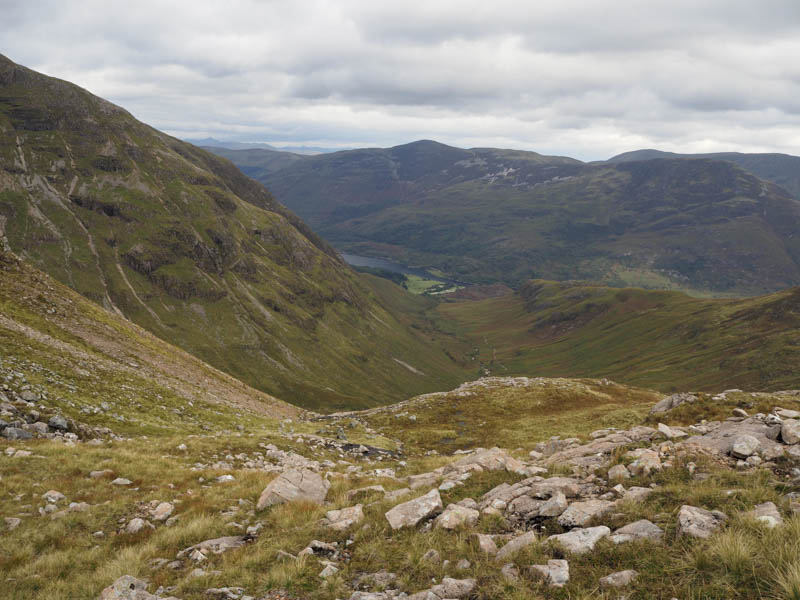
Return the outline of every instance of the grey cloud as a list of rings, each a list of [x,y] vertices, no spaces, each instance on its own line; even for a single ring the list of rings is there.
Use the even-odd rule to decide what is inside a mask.
[[[433,0],[415,5],[356,0],[189,2],[75,0],[70,3],[31,0],[10,4],[0,25],[4,54],[26,65],[72,81],[120,104],[147,123],[185,137],[226,136],[250,140],[339,145],[388,145],[425,137],[464,146],[504,145],[593,159],[638,147],[657,146],[676,151],[733,150],[771,150],[797,153],[800,142],[800,4],[794,0],[620,1],[564,0],[560,3]]]

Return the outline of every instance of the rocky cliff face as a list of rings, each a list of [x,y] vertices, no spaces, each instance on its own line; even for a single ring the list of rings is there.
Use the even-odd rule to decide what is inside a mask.
[[[257,183],[244,176],[231,163],[141,124],[124,110],[69,83],[41,75],[0,57],[0,214],[7,243],[14,252],[86,296],[257,387],[307,406],[321,407],[376,402],[398,394],[404,385],[438,386],[435,376],[423,381],[397,366],[393,355],[413,365],[422,341],[395,321],[341,261],[337,254]],[[378,347],[380,337],[396,341],[394,350]],[[448,371],[449,360],[438,353],[442,373]]]

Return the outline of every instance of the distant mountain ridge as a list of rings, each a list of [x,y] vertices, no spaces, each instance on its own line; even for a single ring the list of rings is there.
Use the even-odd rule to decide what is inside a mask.
[[[36,73],[0,56],[0,237],[17,254],[71,288],[258,389],[305,407],[326,410],[382,403],[416,392],[439,390],[459,381],[461,369],[426,335],[400,322],[379,303],[375,295],[342,261],[338,253],[259,184],[244,175],[228,161],[162,133],[134,119],[128,112],[70,83]]]
[[[484,148],[462,149],[427,140],[390,148],[368,148],[290,160],[262,150],[220,152],[271,189],[285,203],[339,250],[439,269],[451,278],[480,284],[501,283],[516,286],[531,278],[596,280],[610,284],[681,290],[703,294],[753,295],[800,284],[800,202],[787,191],[726,160],[658,158],[651,160],[619,160],[588,164],[566,157],[549,157],[530,152]]]
[[[793,195],[796,199],[800,200],[800,157],[791,155],[776,153],[749,153],[727,152],[696,154],[682,154],[649,149],[644,149],[621,154],[611,158],[608,162],[616,163],[646,160],[657,158],[701,158],[721,160],[731,162],[761,178],[776,184],[782,187]]]
[[[211,137],[196,139],[187,138],[184,141],[200,147],[208,147],[235,150],[251,150],[256,149],[269,150],[306,155],[313,155],[333,152],[337,150],[331,148],[314,146],[291,146],[293,145],[278,147],[264,143],[252,142],[224,141]]]

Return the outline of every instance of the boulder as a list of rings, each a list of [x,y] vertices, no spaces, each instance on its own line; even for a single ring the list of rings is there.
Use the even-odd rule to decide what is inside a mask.
[[[542,517],[559,517],[569,506],[566,496],[559,490],[554,493],[546,502],[539,507],[538,511],[538,515]]]
[[[760,446],[760,443],[758,439],[750,435],[745,434],[735,437],[732,443],[730,453],[734,458],[745,459],[757,452]]]
[[[147,583],[128,575],[124,575],[116,580],[113,584],[103,590],[100,595],[99,600],[158,600],[158,597],[146,591]]]
[[[344,508],[337,510],[332,510],[327,512],[324,524],[328,527],[337,531],[343,531],[360,522],[364,519],[363,508],[362,504],[356,504],[355,506]]]
[[[665,398],[654,405],[649,414],[659,414],[667,412],[686,402],[695,402],[698,398],[692,394],[686,393],[678,393]]]
[[[532,575],[540,577],[546,580],[551,587],[563,587],[569,580],[569,566],[568,561],[559,559],[550,559],[546,565],[531,565],[530,570]]]
[[[701,508],[688,505],[684,505],[679,509],[678,520],[678,527],[677,532],[678,536],[687,535],[691,537],[702,538],[709,538],[714,532],[728,517],[718,511],[712,512]]]
[[[638,576],[638,572],[634,570],[626,570],[624,571],[616,572],[601,578],[599,580],[600,587],[607,588],[619,588],[629,586]]]
[[[59,415],[55,415],[49,419],[48,423],[49,427],[55,430],[60,431],[67,431],[69,426],[67,420],[63,416]]]
[[[468,598],[477,586],[475,579],[457,579],[444,577],[441,584],[433,586],[430,591],[440,598],[455,599]]]
[[[451,504],[436,518],[434,523],[435,527],[451,530],[455,529],[461,526],[472,526],[476,524],[480,516],[479,511],[455,504]]]
[[[651,474],[653,472],[660,471],[663,469],[658,453],[652,450],[643,449],[645,450],[640,451],[638,457],[629,467],[630,472],[635,476],[646,476]]]
[[[317,473],[304,469],[289,469],[268,484],[262,492],[256,506],[257,511],[272,505],[292,501],[301,500],[321,504],[325,500],[330,484]]]
[[[443,506],[440,495],[438,490],[434,489],[424,495],[404,503],[399,504],[387,512],[385,516],[393,530],[395,530],[405,527],[414,527],[421,521],[434,515],[440,512]]]
[[[550,536],[547,540],[549,542],[556,542],[567,551],[576,554],[581,554],[592,550],[598,541],[611,533],[609,528],[605,526],[598,526],[587,528],[577,528],[567,533]]]
[[[783,519],[776,505],[772,502],[766,502],[756,506],[753,510],[747,512],[746,515],[758,521],[764,523],[768,528],[773,528],[783,524]]]
[[[153,525],[147,521],[141,518],[134,518],[129,521],[125,529],[126,533],[133,534],[137,533],[147,528],[154,529]]]
[[[491,536],[486,534],[475,533],[470,536],[471,541],[473,541],[479,550],[484,553],[491,556],[495,555],[498,550],[496,544]]]
[[[615,503],[611,501],[597,500],[589,500],[585,501],[572,503],[560,516],[557,521],[560,526],[568,528],[577,527],[582,527],[594,519],[609,513],[614,508]]]
[[[794,419],[786,419],[781,426],[781,437],[784,443],[791,445],[797,444],[800,440],[800,420]]]
[[[41,496],[46,502],[55,504],[61,501],[65,500],[65,496],[61,492],[54,490],[49,490]]]
[[[631,478],[630,477],[630,473],[625,465],[619,464],[612,467],[608,470],[607,476],[610,481],[619,481]]]
[[[535,532],[529,531],[510,540],[495,554],[495,562],[503,562],[517,552],[522,549],[536,542],[537,540],[537,536]]]
[[[204,554],[211,553],[216,554],[220,554],[232,549],[240,548],[254,539],[253,536],[244,535],[238,536],[229,536],[206,540],[197,544],[184,549],[177,554],[176,558],[180,559],[186,556],[190,556],[196,552]]]
[[[610,537],[611,541],[616,544],[623,543],[640,539],[649,539],[655,541],[662,540],[664,533],[662,529],[647,519],[643,519],[629,524],[616,530]]]
[[[29,432],[17,427],[5,427],[2,431],[2,436],[10,440],[25,440],[32,439],[33,435]]]
[[[171,516],[175,509],[174,505],[168,502],[160,502],[150,513],[152,519],[159,522],[168,520],[167,519]]]

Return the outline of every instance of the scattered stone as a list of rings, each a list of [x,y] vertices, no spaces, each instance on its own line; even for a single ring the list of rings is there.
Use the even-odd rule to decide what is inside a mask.
[[[226,483],[235,481],[235,477],[229,474],[223,474],[225,475],[218,476],[215,480],[219,483]]]
[[[488,555],[492,556],[496,554],[498,550],[495,541],[490,535],[477,533],[473,533],[470,537],[480,551]]]
[[[576,528],[567,533],[550,536],[547,540],[549,542],[556,542],[562,546],[566,551],[576,554],[581,554],[593,550],[596,543],[602,538],[610,535],[610,529],[605,526],[598,526],[587,528]]]
[[[193,552],[220,554],[232,549],[240,548],[254,539],[253,536],[244,535],[238,536],[229,536],[207,540],[187,548],[179,552],[176,558],[180,559],[186,556],[192,557]]]
[[[256,506],[256,510],[261,510],[272,505],[289,501],[302,500],[321,504],[325,500],[330,484],[317,473],[306,469],[299,470],[291,469],[280,475],[266,486],[261,495]]]
[[[518,582],[520,578],[520,574],[517,566],[513,563],[506,563],[501,569],[501,575],[510,583],[514,583]]]
[[[159,600],[157,596],[151,594],[146,591],[147,583],[128,575],[124,575],[116,580],[112,585],[102,590],[99,600]]]
[[[495,562],[502,562],[509,558],[515,553],[537,541],[537,534],[533,531],[529,531],[514,538],[509,541],[501,548],[497,552],[495,556]]]
[[[566,497],[562,491],[556,491],[546,502],[539,507],[538,511],[538,515],[542,517],[558,517],[567,509],[569,505]]]
[[[67,431],[69,426],[67,420],[63,416],[59,415],[55,415],[49,419],[48,423],[49,427],[55,430],[62,431]]]
[[[588,501],[575,502],[570,505],[557,520],[558,524],[565,528],[582,527],[594,519],[601,517],[609,513],[615,506],[615,502],[600,500],[586,500]]]
[[[568,561],[560,559],[550,559],[546,565],[532,565],[530,568],[532,575],[540,577],[547,581],[551,587],[563,587],[569,580],[569,566]]]
[[[5,427],[2,431],[2,436],[8,439],[13,440],[25,440],[32,439],[33,435],[29,432],[23,429],[16,427]]]
[[[694,402],[698,399],[695,395],[687,393],[677,393],[679,394],[674,394],[660,401],[654,405],[649,414],[659,414],[667,412],[686,402],[690,403]]]
[[[21,522],[21,518],[11,517],[5,517],[4,520],[6,527],[7,531],[12,531],[19,526]]]
[[[55,504],[66,499],[66,497],[61,492],[54,490],[50,490],[41,496],[46,502]]]
[[[93,479],[104,478],[109,478],[114,477],[115,473],[111,470],[108,469],[104,470],[97,470],[89,472],[89,477]]]
[[[476,580],[472,579],[456,579],[444,577],[441,584],[433,586],[429,591],[438,597],[444,599],[460,599],[470,597],[476,586]]]
[[[324,524],[329,528],[339,531],[343,531],[360,522],[364,519],[363,508],[361,504],[350,507],[328,511],[324,520]]]
[[[800,420],[796,419],[786,419],[781,426],[781,437],[784,443],[791,445],[797,444],[800,440]]]
[[[471,564],[469,560],[465,559],[461,559],[457,562],[456,566],[456,570],[461,571],[468,570],[471,566]]]
[[[663,537],[664,533],[662,529],[647,519],[643,519],[629,524],[616,530],[609,538],[613,543],[618,544],[640,539],[648,539],[656,541],[660,541]]]
[[[127,525],[125,531],[130,534],[134,534],[146,528],[154,529],[154,527],[151,523],[141,518],[133,518]]]
[[[434,549],[430,549],[422,556],[421,560],[428,563],[433,564],[439,564],[441,561],[441,557],[439,552]]]
[[[434,515],[440,512],[443,506],[438,489],[434,489],[424,495],[404,503],[399,504],[387,512],[385,516],[393,530],[395,530],[405,527],[414,527],[421,521]]]
[[[328,564],[319,574],[320,578],[326,579],[334,575],[340,571],[333,564]]]
[[[654,472],[663,470],[659,455],[657,452],[648,449],[644,449],[639,452],[638,457],[629,467],[630,472],[635,476],[647,476]]]
[[[133,483],[129,480],[125,478],[115,478],[111,483],[112,485],[123,486],[128,486],[132,484]]]
[[[738,417],[745,418],[749,416],[748,414],[744,409],[740,408],[734,408],[732,412],[732,416]]]
[[[676,439],[688,436],[686,433],[680,430],[672,428],[663,423],[659,423],[657,427],[658,431],[663,434],[666,438],[671,439]]]
[[[678,536],[687,535],[691,537],[702,538],[709,538],[713,533],[728,517],[718,511],[712,512],[701,508],[688,505],[683,505],[680,509],[678,516],[678,527],[677,532]]]
[[[630,473],[625,465],[619,464],[610,468],[607,473],[608,479],[611,481],[618,481],[628,479],[630,478]]]
[[[480,516],[479,511],[455,504],[451,504],[434,520],[434,527],[452,530],[462,526],[474,526],[477,522]]]
[[[174,505],[168,502],[160,502],[150,513],[152,519],[156,521],[161,522],[165,521],[171,516],[175,509]]]
[[[776,505],[772,502],[766,502],[755,506],[753,510],[747,512],[746,515],[753,518],[758,521],[763,523],[771,529],[783,524],[783,519]]]
[[[731,447],[730,454],[736,458],[745,459],[757,452],[760,446],[759,439],[747,434],[735,437]]]
[[[604,577],[600,578],[599,581],[600,586],[606,588],[621,588],[630,585],[638,576],[638,572],[634,570],[626,570],[624,571],[616,572]]]

